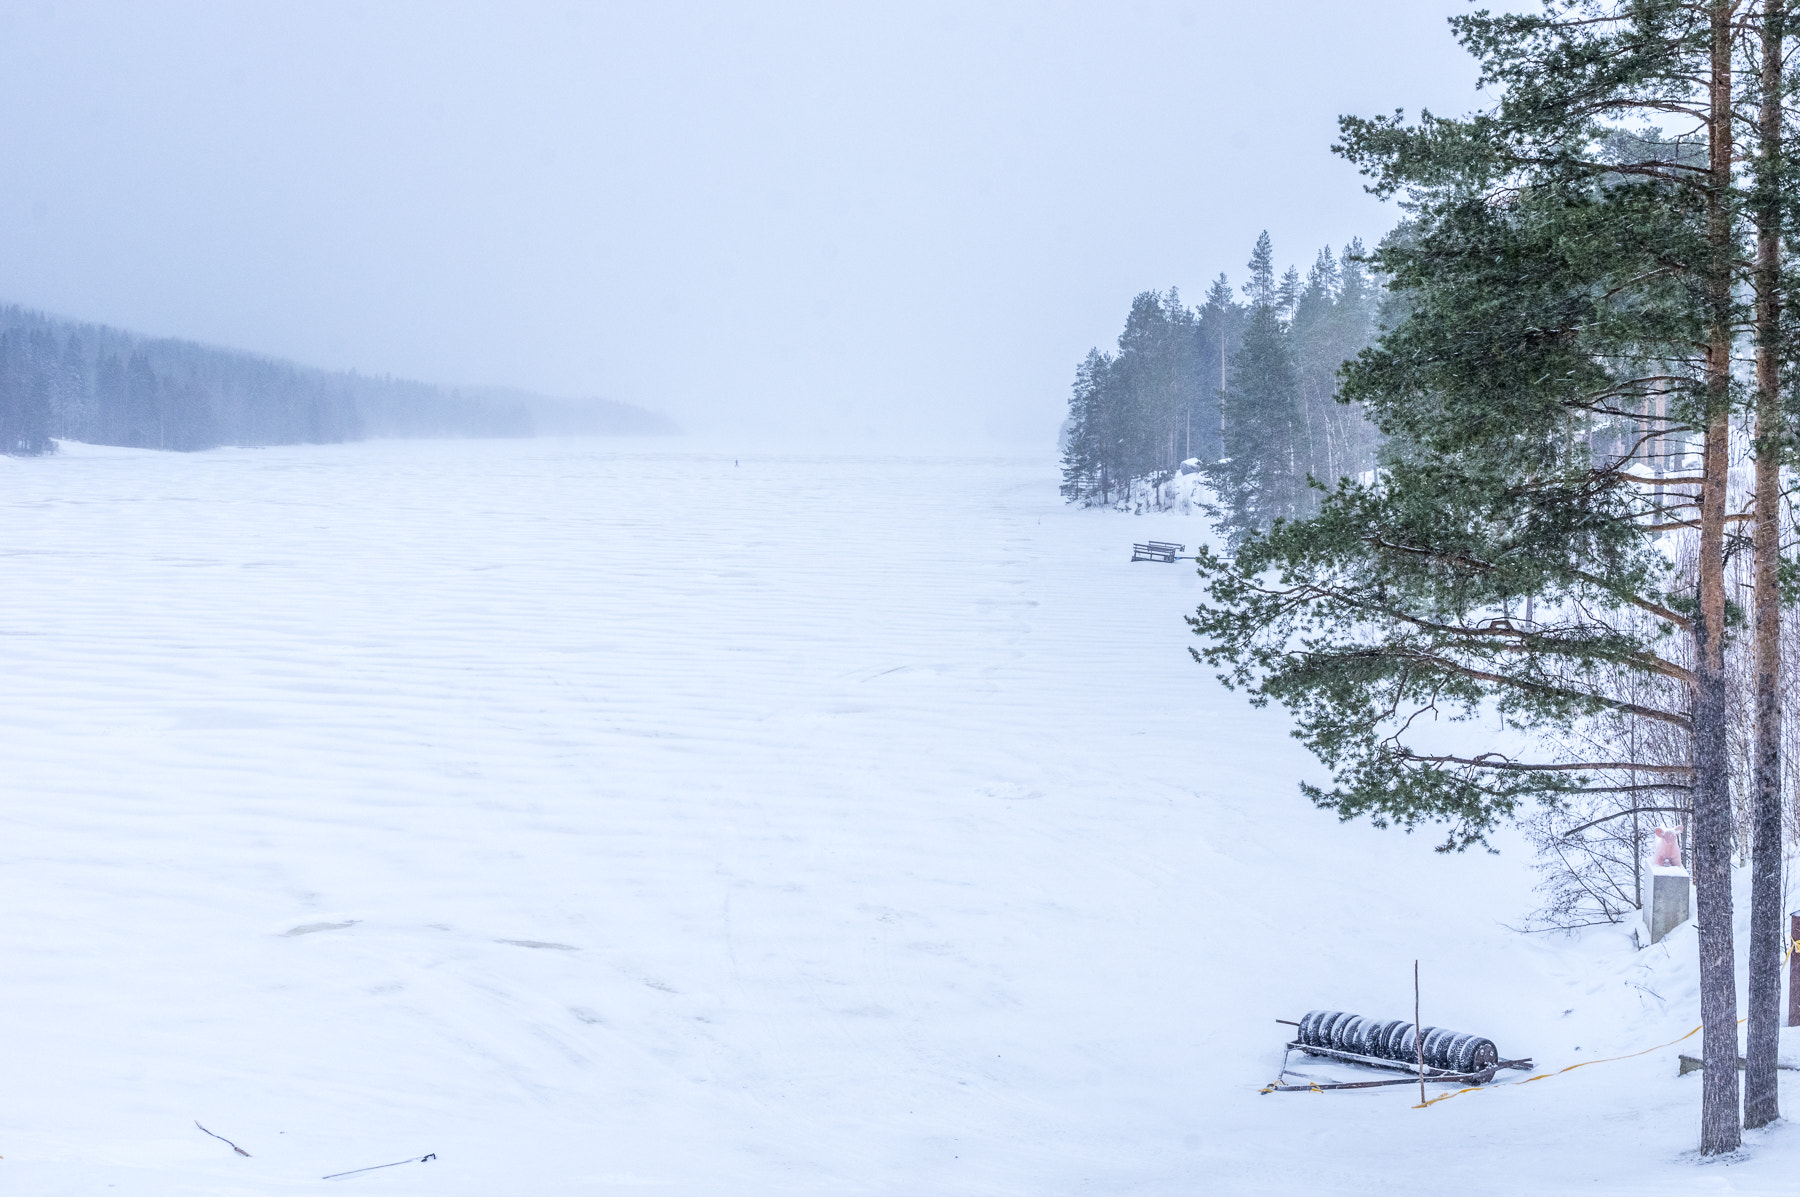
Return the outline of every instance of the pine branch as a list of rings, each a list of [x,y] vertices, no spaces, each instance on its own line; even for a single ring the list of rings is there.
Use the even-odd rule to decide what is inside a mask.
[[[1562,838],[1567,838],[1579,832],[1608,821],[1629,815],[1644,813],[1670,813],[1691,814],[1691,807],[1646,806],[1633,808],[1613,813],[1580,825],[1561,833]]]
[[[1624,714],[1631,714],[1687,730],[1691,730],[1691,722],[1686,715],[1647,707],[1595,694],[1475,669],[1455,661],[1429,654],[1419,653],[1404,657],[1390,653],[1396,659],[1410,659],[1424,662],[1471,680],[1488,682],[1553,699],[1594,704]]]
[[[1428,763],[1450,763],[1495,770],[1541,772],[1569,772],[1615,770],[1626,770],[1692,776],[1692,766],[1623,762],[1535,763],[1514,761],[1497,752],[1481,754],[1475,757],[1461,757],[1453,755],[1425,755],[1402,748],[1395,754],[1406,759]]]

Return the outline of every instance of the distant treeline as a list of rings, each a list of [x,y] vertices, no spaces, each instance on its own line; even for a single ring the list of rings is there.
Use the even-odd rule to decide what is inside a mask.
[[[1207,474],[1221,505],[1221,518],[1229,532],[1268,527],[1276,518],[1305,516],[1314,509],[1317,493],[1307,482],[1309,475],[1329,484],[1372,468],[1378,436],[1357,411],[1335,400],[1337,369],[1373,340],[1382,290],[1363,263],[1363,245],[1354,240],[1340,257],[1322,249],[1304,279],[1293,267],[1277,278],[1271,240],[1265,231],[1254,246],[1242,303],[1222,273],[1197,308],[1185,307],[1174,289],[1136,296],[1114,354],[1093,349],[1077,370],[1063,441],[1063,494],[1072,502],[1101,506],[1131,493],[1133,482],[1158,483],[1190,461]]]
[[[57,438],[100,444],[186,451],[216,447],[339,442],[375,437],[520,437],[542,431],[620,434],[673,432],[673,424],[652,412],[615,402],[578,403],[496,388],[454,389],[405,380],[326,371],[184,341],[146,338],[103,326],[71,322],[14,306],[0,306],[0,453],[29,456],[49,451]]]

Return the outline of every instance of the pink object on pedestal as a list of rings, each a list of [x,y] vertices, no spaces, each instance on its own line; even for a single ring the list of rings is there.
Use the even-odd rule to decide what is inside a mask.
[[[1676,831],[1659,827],[1654,830],[1655,842],[1652,853],[1653,867],[1681,867],[1681,856]]]

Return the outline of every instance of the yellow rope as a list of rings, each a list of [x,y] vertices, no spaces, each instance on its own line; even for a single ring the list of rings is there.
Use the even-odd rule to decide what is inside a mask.
[[[1478,1086],[1465,1088],[1431,1098],[1411,1108],[1422,1109],[1452,1097],[1484,1088],[1510,1087],[1553,1077],[1591,1065],[1633,1058],[1669,1047],[1686,1040],[1701,1031],[1702,1027],[1698,1026],[1689,1032],[1667,1043],[1622,1056],[1586,1061],[1571,1065],[1552,1073],[1542,1073],[1511,1083],[1507,1086]],[[1800,940],[1790,938],[1781,962],[1786,963],[1800,947]],[[1738,1025],[1745,1023],[1748,1018],[1739,1018]]]
[[[1276,1090],[1281,1087],[1279,1080],[1270,1083],[1268,1086],[1258,1090],[1258,1093],[1265,1095]],[[1309,1081],[1307,1087],[1308,1092],[1322,1093],[1326,1091],[1321,1088],[1318,1082]]]
[[[1512,1083],[1507,1086],[1475,1086],[1461,1089],[1429,1099],[1411,1108],[1420,1109],[1455,1096],[1485,1088],[1509,1087],[1546,1079],[1595,1064],[1617,1061],[1636,1057],[1660,1050],[1686,1040],[1701,1031],[1702,1027],[1698,1026],[1689,1032],[1667,1043],[1620,1056],[1586,1061],[1567,1066],[1555,1072],[1537,1074]],[[1746,1021],[1740,1018],[1739,1023]]]

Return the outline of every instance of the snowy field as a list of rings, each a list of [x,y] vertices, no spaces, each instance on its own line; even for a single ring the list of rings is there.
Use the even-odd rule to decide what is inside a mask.
[[[0,1191],[25,1197],[102,1194],[719,1194],[1675,1193],[1793,1191],[1800,1134],[1778,1125],[1733,1162],[1697,1165],[1698,1076],[1676,1079],[1675,1048],[1415,1110],[1416,1090],[1257,1095],[1281,1065],[1282,1019],[1319,1007],[1410,1017],[1412,959],[1422,959],[1425,1021],[1484,1034],[1547,1069],[1660,1044],[1696,1024],[1691,927],[1641,955],[1613,928],[1569,941],[1508,931],[1532,905],[1527,854],[1437,856],[1434,838],[1340,824],[1295,791],[1313,767],[1276,711],[1254,711],[1185,655],[1197,584],[1190,567],[1127,563],[1132,539],[1197,540],[1199,519],[1067,510],[1050,461],[723,457],[658,445],[526,441],[368,444],[168,455],[75,447],[49,460],[0,460],[6,802],[0,827]],[[329,1181],[322,1176],[428,1154],[437,1159]]]

